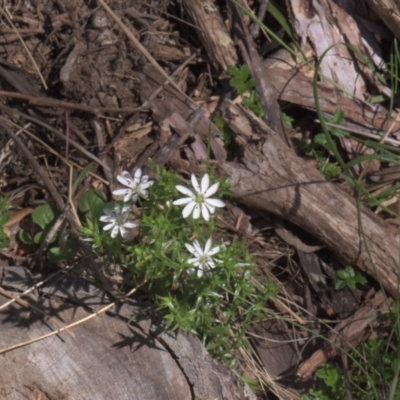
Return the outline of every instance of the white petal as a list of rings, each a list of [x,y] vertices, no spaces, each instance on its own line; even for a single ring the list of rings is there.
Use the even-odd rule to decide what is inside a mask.
[[[225,203],[222,201],[218,199],[205,199],[205,203],[213,207],[217,207],[221,208],[225,207]]]
[[[136,184],[139,184],[141,179],[142,173],[142,172],[141,168],[139,168],[135,171],[134,176],[134,180]]]
[[[144,189],[140,188],[138,189],[138,193],[141,197],[146,198],[148,194],[148,191]]]
[[[108,209],[104,209],[103,212],[108,216],[110,216],[115,217],[115,216],[112,210]]]
[[[200,279],[203,275],[203,271],[200,267],[197,271],[197,275]]]
[[[129,229],[134,228],[138,225],[137,224],[133,222],[129,221],[128,221],[124,223],[123,226],[124,227]]]
[[[186,204],[192,201],[192,198],[190,197],[186,198],[182,198],[174,201],[173,204],[176,205],[181,205]]]
[[[104,226],[103,229],[105,231],[109,230],[115,226],[115,221],[113,221],[113,222],[109,224]]]
[[[121,211],[122,214],[128,214],[131,209],[131,206],[124,206]]]
[[[122,174],[117,176],[117,180],[122,184],[126,186],[131,186],[133,182],[133,181],[132,177],[128,171],[123,171]]]
[[[208,269],[211,269],[215,267],[215,265],[213,261],[214,260],[209,260],[207,264]]]
[[[124,196],[129,193],[132,193],[132,190],[130,189],[117,189],[112,192],[112,194],[117,196],[124,195]]]
[[[189,196],[193,198],[195,197],[194,193],[189,189],[183,186],[179,185],[177,185],[176,188],[178,191],[187,196]]]
[[[203,177],[201,181],[201,193],[204,194],[207,190],[209,186],[210,182],[209,177],[210,176],[206,173]]]
[[[139,184],[139,188],[142,189],[147,189],[151,186],[152,186],[154,182],[153,181],[149,181],[147,182],[143,182]]]
[[[193,209],[196,205],[197,204],[193,201],[189,202],[184,208],[182,212],[183,217],[186,218],[192,213]]]
[[[205,221],[209,221],[210,217],[210,215],[207,207],[205,203],[201,204],[201,209],[202,215]]]
[[[194,264],[194,265],[198,264],[198,258],[192,258],[188,260],[189,265],[190,264]]]
[[[197,239],[195,241],[194,239],[193,245],[196,251],[196,253],[200,256],[204,254],[203,251],[203,250],[200,245]]]
[[[215,247],[208,252],[208,255],[211,256],[212,256],[216,254],[220,251],[220,247],[218,246]]]
[[[200,193],[200,187],[196,177],[193,173],[191,176],[191,180],[193,188],[195,189],[197,193]]]
[[[190,252],[194,254],[196,250],[195,249],[192,245],[188,244],[185,244],[185,246],[189,251]]]
[[[205,245],[204,252],[205,255],[209,255],[208,254],[211,248],[212,244],[212,240],[213,239],[209,238],[206,243]]]
[[[207,207],[209,212],[211,213],[209,214],[214,214],[215,210],[215,207],[214,207],[210,205],[205,202],[206,203],[204,203],[206,207]]]
[[[204,197],[208,197],[216,193],[219,187],[220,183],[218,182],[217,182],[207,189],[204,194]]]
[[[121,226],[119,227],[122,238],[126,238],[128,234],[128,231],[123,227],[125,226]]]
[[[195,204],[195,205],[193,213],[193,219],[198,219],[200,215],[200,205],[196,203]]]
[[[116,227],[115,225],[111,232],[111,237],[114,238],[118,235],[119,228],[116,224]]]
[[[113,216],[109,216],[105,215],[107,216],[101,216],[100,219],[101,222],[110,222],[115,220],[115,217]]]
[[[134,202],[136,202],[138,198],[138,195],[136,194],[132,194],[131,200]],[[129,201],[127,200],[123,199],[125,200],[123,201]]]
[[[133,196],[133,192],[131,191],[129,191],[125,196],[123,200],[124,202],[128,202],[132,197],[132,199],[135,203],[136,200],[136,196]]]

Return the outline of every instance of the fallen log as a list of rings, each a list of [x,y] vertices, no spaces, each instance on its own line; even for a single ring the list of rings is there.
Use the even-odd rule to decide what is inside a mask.
[[[83,279],[69,275],[55,275],[44,283],[42,274],[34,274],[22,267],[0,267],[0,288],[4,290],[0,296],[0,322],[1,326],[0,347],[0,398],[5,400],[20,399],[117,399],[148,400],[201,399],[214,398],[230,400],[244,400],[249,398],[244,395],[243,388],[227,367],[212,359],[199,339],[181,332],[167,332],[160,317],[149,310],[149,306],[129,299],[111,309],[64,332],[10,351],[4,349],[21,342],[26,342],[58,329],[62,325],[85,318],[112,302],[106,293]],[[24,291],[41,282],[41,286],[12,304],[4,305]],[[134,314],[138,317],[132,323],[126,323]],[[11,294],[4,298],[4,291]]]
[[[261,120],[241,107],[228,102],[224,117],[229,126],[236,133],[236,140],[243,151],[240,163],[224,162],[223,150],[217,144],[218,129],[205,115],[193,131],[203,139],[210,137],[212,149],[218,150],[215,154],[221,172],[229,177],[234,198],[245,205],[274,214],[297,225],[325,244],[342,263],[356,266],[379,281],[382,285],[393,297],[397,298],[399,292],[398,265],[398,235],[395,229],[365,207],[357,204],[355,199],[334,183],[327,181],[323,175],[294,152]],[[188,118],[200,107],[194,103],[182,98],[177,91],[167,86],[163,91],[162,98],[154,99],[151,104],[154,119],[159,122],[167,118],[174,112],[180,113],[184,118]],[[144,100],[162,80],[151,67],[144,67],[141,73],[135,74],[141,82],[141,95]]]
[[[235,199],[249,206],[275,214],[299,226],[326,245],[342,263],[358,266],[363,271],[377,279],[390,294],[396,298],[399,292],[398,265],[398,236],[395,229],[362,205],[357,205],[356,200],[335,184],[327,181],[323,175],[284,144],[277,135],[264,122],[240,107],[230,104],[226,110],[225,118],[231,129],[241,138],[243,153],[241,164],[225,162],[220,169],[230,177],[231,187]],[[250,132],[253,138],[253,144],[248,139]],[[255,134],[259,139],[254,141]]]

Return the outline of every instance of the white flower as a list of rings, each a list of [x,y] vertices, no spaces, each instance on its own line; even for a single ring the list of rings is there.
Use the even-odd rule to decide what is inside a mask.
[[[176,189],[183,194],[190,197],[177,199],[172,203],[175,205],[186,205],[182,212],[184,218],[188,217],[193,212],[193,218],[198,219],[201,213],[204,219],[208,221],[210,217],[210,214],[214,214],[216,206],[221,208],[225,206],[224,202],[218,199],[212,198],[208,198],[217,192],[220,182],[216,183],[210,186],[209,175],[205,174],[201,181],[201,187],[199,184],[194,174],[192,174],[191,179],[192,185],[196,193],[189,189],[177,184]]]
[[[122,195],[124,196],[123,202],[127,202],[132,198],[133,201],[136,202],[139,196],[145,198],[148,194],[148,188],[153,185],[154,181],[148,179],[148,175],[142,175],[142,171],[140,167],[135,171],[133,179],[129,171],[123,171],[122,174],[117,176],[117,180],[122,184],[129,188],[123,189],[118,189],[113,191],[112,193],[117,196]]]
[[[220,261],[210,257],[216,254],[220,251],[219,245],[211,249],[213,239],[209,238],[206,243],[203,251],[198,241],[194,239],[193,245],[189,244],[185,244],[186,248],[196,257],[188,259],[188,263],[194,265],[197,269],[197,276],[200,277],[205,273],[208,273],[211,269],[215,267],[215,263]],[[188,271],[191,273],[194,272],[194,268],[190,268]]]
[[[115,204],[114,209],[115,210],[105,209],[104,210],[105,215],[100,217],[100,221],[109,223],[103,227],[104,232],[105,231],[111,230],[111,237],[114,238],[120,233],[124,239],[127,235],[127,229],[135,228],[137,224],[131,221],[127,221],[130,209],[130,206],[124,206],[121,211],[119,204]]]

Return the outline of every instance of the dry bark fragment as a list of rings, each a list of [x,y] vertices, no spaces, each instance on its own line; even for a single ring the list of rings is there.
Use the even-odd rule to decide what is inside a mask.
[[[183,0],[182,2],[185,10],[198,28],[197,34],[202,43],[211,62],[214,68],[225,71],[229,65],[237,65],[238,59],[232,39],[228,33],[218,9],[213,0]]]
[[[395,35],[400,40],[400,6],[398,0],[366,0],[371,7],[374,11],[388,27]]]
[[[400,124],[398,121],[399,116],[397,112],[393,111],[390,116],[385,108],[381,106],[371,104],[342,96],[336,89],[324,82],[318,83],[318,93],[321,110],[332,115],[338,109],[343,110],[346,118],[346,122],[351,122],[355,126],[362,127],[366,132],[375,133],[390,128],[391,134],[396,136],[400,134]],[[275,89],[279,94],[279,99],[299,105],[303,107],[315,110],[315,102],[313,92],[313,80],[295,69],[289,70],[275,67],[273,68],[267,68],[267,73],[271,82]]]
[[[360,74],[355,64],[355,60],[349,52],[346,46],[339,44],[349,42],[360,51],[363,52],[360,48],[361,42],[356,23],[353,18],[334,2],[330,0],[290,0],[294,21],[293,25],[303,42],[308,38],[311,42],[315,50],[316,55],[319,59],[326,50],[327,52],[321,64],[321,73],[336,82],[347,91],[359,98],[363,97],[366,88],[363,78]]]

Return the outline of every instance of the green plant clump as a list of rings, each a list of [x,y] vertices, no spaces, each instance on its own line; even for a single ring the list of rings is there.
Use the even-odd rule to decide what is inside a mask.
[[[9,214],[9,210],[10,206],[9,201],[5,198],[0,198],[0,248],[5,248],[9,247],[9,239],[5,232],[4,231],[4,226],[8,220]]]
[[[219,199],[210,199],[210,193],[222,196],[230,193],[226,180],[210,186],[209,182],[214,180],[213,174],[205,174],[200,183],[192,176],[192,189],[178,185],[177,174],[154,166],[155,182],[150,186],[147,176],[141,177],[137,170],[133,179],[127,172],[117,178],[131,189],[120,189],[112,193],[123,194],[128,201],[113,206],[103,202],[104,215],[100,219],[109,224],[104,226],[99,222],[99,215],[90,214],[89,207],[86,213],[86,223],[82,231],[87,240],[91,240],[95,251],[109,261],[123,266],[126,272],[125,284],[128,289],[147,282],[140,292],[141,299],[151,300],[162,314],[170,330],[183,329],[201,338],[211,353],[233,367],[235,360],[233,354],[234,349],[247,343],[245,336],[246,329],[258,317],[266,317],[266,301],[276,294],[276,287],[270,282],[265,282],[261,286],[256,280],[253,261],[248,253],[244,242],[236,240],[225,242],[216,226],[215,205],[220,208],[223,204]],[[85,199],[90,203],[91,196],[98,201],[99,197],[93,190]],[[126,231],[134,227],[138,228],[132,238]],[[178,191],[189,197],[176,200],[181,196]],[[209,205],[206,213],[202,208],[205,203]],[[201,210],[196,215],[197,205]],[[183,212],[179,205],[184,205]]]

